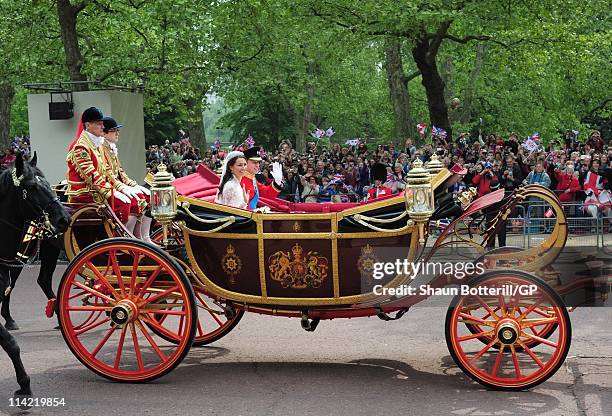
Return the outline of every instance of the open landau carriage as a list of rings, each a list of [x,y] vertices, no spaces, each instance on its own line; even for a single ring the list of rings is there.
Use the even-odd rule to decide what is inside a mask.
[[[72,220],[63,242],[70,262],[61,280],[57,298],[57,314],[63,336],[72,352],[88,369],[114,381],[148,381],[168,373],[180,363],[191,348],[215,342],[234,328],[246,312],[299,318],[303,328],[312,332],[323,319],[377,316],[384,320],[397,319],[427,296],[374,295],[372,287],[372,266],[377,261],[394,261],[399,251],[407,261],[429,260],[445,246],[467,246],[479,257],[488,238],[494,238],[497,227],[515,205],[527,197],[538,196],[550,203],[556,218],[554,228],[540,246],[527,250],[498,250],[485,257],[486,273],[460,279],[448,274],[412,280],[406,275],[396,274],[380,284],[385,289],[427,283],[436,289],[464,283],[474,288],[485,287],[511,288],[499,295],[479,294],[458,295],[453,298],[445,322],[447,345],[457,365],[474,380],[491,388],[516,390],[533,387],[553,375],[563,362],[570,346],[571,330],[567,310],[560,296],[534,273],[554,260],[566,243],[567,227],[559,202],[549,190],[535,186],[523,188],[503,202],[503,192],[495,192],[459,208],[454,221],[443,230],[433,245],[425,245],[431,223],[441,208],[435,201],[454,201],[446,195],[455,175],[434,163],[426,169],[414,167],[409,176],[406,194],[328,212],[253,212],[177,195],[170,176],[161,167],[152,186],[152,212],[162,226],[157,238],[164,249],[134,239],[105,205],[74,205]],[[472,236],[473,227],[462,225],[491,204],[501,204],[497,220],[480,235]],[[536,293],[511,292],[513,288],[528,285],[537,287]]]

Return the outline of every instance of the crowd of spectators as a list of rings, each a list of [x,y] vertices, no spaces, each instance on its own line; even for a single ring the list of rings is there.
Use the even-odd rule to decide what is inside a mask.
[[[5,168],[11,166],[15,162],[16,154],[21,153],[25,159],[29,159],[31,150],[30,144],[30,140],[28,136],[16,136],[9,145],[0,156],[0,167]]]
[[[387,181],[383,184],[397,194],[405,188],[404,179],[415,159],[420,158],[425,164],[435,152],[448,168],[457,163],[469,171],[453,190],[460,192],[469,187],[477,187],[478,197],[500,188],[510,192],[523,184],[541,184],[555,191],[562,202],[582,202],[585,198],[584,180],[589,170],[600,176],[605,187],[610,190],[612,166],[612,146],[605,142],[598,131],[592,131],[583,142],[577,140],[576,132],[567,131],[563,137],[544,146],[535,135],[529,146],[513,132],[505,139],[498,135],[470,137],[466,132],[454,140],[432,137],[426,145],[417,145],[415,140],[407,138],[401,146],[376,144],[360,139],[353,145],[332,144],[328,147],[316,142],[309,142],[305,153],[298,153],[289,141],[284,140],[277,149],[262,152],[260,181],[268,183],[272,182],[271,164],[276,161],[282,163],[285,179],[280,198],[296,202],[345,202],[362,200],[373,183],[370,168],[375,163],[380,162],[387,166]],[[218,143],[202,153],[191,144],[186,134],[182,132],[175,141],[166,140],[163,145],[150,145],[146,151],[147,168],[154,172],[159,163],[165,163],[176,178],[194,173],[201,162],[213,170],[219,170],[225,152]],[[0,158],[0,165],[4,167],[14,162],[16,152],[21,152],[27,157],[30,152],[29,137],[16,137]]]
[[[516,134],[511,134],[505,140],[499,135],[490,135],[484,139],[463,134],[454,142],[443,139],[432,139],[430,144],[416,146],[414,139],[406,139],[401,147],[391,145],[372,145],[363,140],[352,146],[333,143],[330,148],[318,146],[316,142],[309,143],[306,153],[297,153],[289,141],[283,141],[277,150],[266,152],[263,156],[260,180],[267,183],[271,182],[270,165],[276,160],[284,167],[285,187],[279,197],[296,202],[356,201],[363,198],[372,184],[370,166],[379,161],[387,166],[387,179],[384,185],[390,188],[394,194],[404,190],[404,179],[416,157],[426,163],[435,152],[447,167],[458,164],[468,169],[468,173],[454,188],[458,193],[468,187],[477,187],[479,197],[500,188],[510,192],[524,184],[540,184],[556,191],[563,202],[584,201],[584,179],[589,170],[601,175],[606,186],[610,186],[608,179],[612,170],[612,148],[605,144],[598,131],[593,131],[584,144],[576,140],[575,133],[570,132],[558,141],[547,146],[542,145],[537,137],[532,143],[537,147],[528,149]],[[207,151],[201,161],[214,170],[219,167],[221,160],[214,151]]]
[[[180,177],[188,175],[194,172],[198,164],[203,162],[204,158],[200,153],[200,149],[192,146],[186,133],[181,131],[178,140],[172,143],[167,139],[163,145],[150,145],[146,151],[147,171],[156,171],[157,164],[164,163],[175,177]],[[212,152],[207,152],[207,156],[211,156]],[[219,156],[215,155],[215,164],[217,163],[216,158]]]

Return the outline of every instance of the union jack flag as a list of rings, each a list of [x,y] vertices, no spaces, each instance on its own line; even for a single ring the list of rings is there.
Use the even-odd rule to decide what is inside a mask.
[[[255,144],[255,141],[253,137],[249,134],[249,135],[246,139],[244,143],[244,144],[246,147],[246,149],[252,148]]]
[[[445,139],[447,136],[447,132],[444,130],[443,129],[432,126],[432,137],[434,138]]]
[[[339,183],[343,182],[345,178],[344,175],[340,174],[334,174],[334,175],[330,183],[335,184],[335,183]]]
[[[422,137],[424,140],[427,131],[428,125],[429,124],[423,123],[419,123],[421,124],[417,124],[417,130],[418,132]]]

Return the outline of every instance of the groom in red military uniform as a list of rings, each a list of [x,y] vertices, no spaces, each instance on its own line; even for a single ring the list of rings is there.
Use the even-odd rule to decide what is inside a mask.
[[[283,178],[281,165],[277,162],[273,163],[272,169],[271,173],[274,179],[273,183],[269,185],[265,185],[257,181],[255,175],[259,172],[260,168],[261,157],[259,156],[260,150],[260,146],[254,146],[243,152],[247,162],[247,171],[241,180],[241,184],[249,200],[248,206],[252,211],[256,208],[260,197],[269,198],[276,198],[282,189]]]

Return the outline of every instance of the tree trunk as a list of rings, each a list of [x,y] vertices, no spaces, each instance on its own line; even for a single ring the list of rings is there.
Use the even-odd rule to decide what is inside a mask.
[[[428,39],[422,38],[417,41],[415,46],[412,50],[412,54],[415,62],[421,73],[422,83],[425,89],[426,93],[431,124],[447,131],[449,140],[452,136],[452,131],[448,115],[448,111],[444,96],[445,84],[441,77],[437,66],[436,59],[438,51],[437,46],[430,47],[430,43]]]
[[[441,71],[441,78],[443,79],[445,86],[445,91],[444,96],[446,102],[450,102],[454,96],[454,70],[453,59],[449,56],[444,60]]]
[[[69,0],[57,0],[57,8],[59,23],[61,31],[61,35],[65,53],[66,63],[71,81],[78,82],[87,81],[87,77],[82,72],[82,68],[84,61],[78,41],[76,26],[77,22],[77,17],[83,6],[75,6],[71,5]],[[87,84],[74,84],[74,91],[86,91],[89,89]]]
[[[15,90],[13,86],[9,84],[2,84],[0,87],[0,148],[3,152],[8,147],[11,141],[10,135],[11,119],[11,110],[13,99],[15,94]]]
[[[189,114],[187,130],[188,130],[190,142],[194,148],[199,148],[203,155],[206,147],[206,142],[205,131],[203,127],[203,99],[199,97],[191,97],[186,102],[186,106]]]
[[[472,115],[472,107],[474,91],[474,86],[479,76],[482,69],[486,45],[482,42],[477,45],[475,65],[470,75],[466,90],[463,99],[462,110],[461,108],[460,119],[461,123],[468,123]]]
[[[389,89],[389,93],[394,113],[394,141],[396,145],[400,145],[404,140],[412,135],[413,131],[412,127],[414,123],[411,117],[409,96],[406,79],[403,68],[402,60],[400,39],[396,37],[388,37],[385,43],[385,56],[386,60],[385,64]]]

